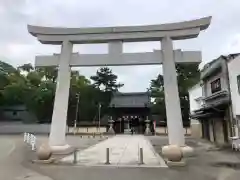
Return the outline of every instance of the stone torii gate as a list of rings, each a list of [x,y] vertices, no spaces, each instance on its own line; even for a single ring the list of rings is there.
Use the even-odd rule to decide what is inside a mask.
[[[67,114],[70,82],[71,66],[110,66],[133,65],[144,65],[163,64],[164,84],[164,88],[168,131],[169,145],[185,146],[184,135],[179,97],[178,90],[175,63],[192,63],[201,62],[201,51],[182,51],[173,49],[173,41],[194,38],[198,36],[201,30],[207,29],[210,24],[211,17],[206,17],[200,19],[176,23],[156,25],[142,26],[103,27],[97,28],[69,28],[41,27],[28,25],[28,31],[39,40],[43,44],[61,45],[61,54],[50,56],[36,56],[35,66],[59,66],[54,105],[49,143],[53,151],[65,150],[68,146],[65,139]],[[144,41],[161,41],[161,50],[156,50],[152,52],[134,53],[123,53],[122,46],[123,42],[141,42]],[[73,44],[89,44],[92,43],[108,43],[108,54],[84,54],[72,53]]]

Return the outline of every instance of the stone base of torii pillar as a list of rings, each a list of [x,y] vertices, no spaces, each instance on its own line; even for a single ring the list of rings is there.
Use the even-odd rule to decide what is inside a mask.
[[[184,158],[193,156],[194,152],[193,148],[192,148],[188,146],[169,145],[168,145],[162,147],[162,154],[165,159],[168,166],[185,166],[186,164]]]
[[[63,132],[58,131],[59,134],[58,135],[55,131],[55,133],[50,133],[49,142],[48,142],[50,149],[53,154],[65,154],[69,152],[72,147],[67,143],[65,135],[65,131]],[[52,128],[55,129],[55,127]]]
[[[189,146],[185,145],[185,146],[180,147],[183,155],[183,157],[190,157],[194,155],[194,148],[193,148]]]
[[[51,152],[54,154],[63,154],[68,152],[68,150],[72,148],[69,144],[64,144],[66,145],[58,146],[50,146]]]

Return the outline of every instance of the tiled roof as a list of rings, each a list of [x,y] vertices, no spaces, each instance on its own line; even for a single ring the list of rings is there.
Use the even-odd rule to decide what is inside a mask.
[[[150,98],[149,93],[145,92],[141,92],[139,93],[118,93],[114,94],[114,95],[110,104],[110,107],[148,107],[150,103]]]
[[[203,69],[200,71],[203,71],[211,67],[211,65],[218,61],[220,61],[222,58],[228,61],[229,60],[233,59],[240,55],[240,53],[233,53],[235,54],[223,55],[222,55],[215,59],[204,65]]]
[[[201,71],[201,79],[204,79],[210,76],[214,73],[220,68],[222,67],[222,62],[225,61],[226,63],[240,55],[240,53],[234,53],[236,54],[222,55],[216,59],[213,60],[205,65],[204,66],[202,70]]]

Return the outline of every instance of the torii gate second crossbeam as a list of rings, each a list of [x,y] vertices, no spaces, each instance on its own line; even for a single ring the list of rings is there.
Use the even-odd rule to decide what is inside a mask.
[[[157,50],[153,51],[155,52],[133,53],[110,54],[85,54],[73,53],[70,60],[69,65],[72,67],[79,67],[100,66],[120,66],[143,65],[158,65],[162,64],[163,60],[163,51]],[[201,52],[199,51],[187,51],[175,50],[174,53],[174,62],[177,63],[200,63],[202,58],[201,57]],[[55,55],[43,56],[36,56],[35,62],[35,66],[38,67],[59,66],[60,54],[53,54]]]

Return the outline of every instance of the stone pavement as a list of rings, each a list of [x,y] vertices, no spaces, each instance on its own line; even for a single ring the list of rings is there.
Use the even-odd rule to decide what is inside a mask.
[[[105,165],[106,159],[106,148],[110,148],[109,158],[110,156],[110,164],[114,166],[134,166],[139,167],[139,149],[142,148],[143,150],[143,158],[144,164],[140,166],[149,167],[167,167],[164,161],[155,151],[148,139],[142,135],[118,135],[113,137],[99,143],[91,147],[84,150],[78,152],[77,155],[78,164],[81,165],[93,166],[100,165]],[[71,155],[62,159],[62,162],[72,163],[75,156]]]
[[[196,151],[196,156],[186,159],[187,163],[187,167],[169,168],[159,168],[134,167],[112,166],[97,166],[53,165],[26,164],[28,167],[33,169],[40,173],[50,177],[55,180],[64,180],[68,179],[75,180],[83,179],[92,180],[123,180],[121,179],[130,180],[177,180],[181,179],[188,180],[232,180],[238,180],[240,176],[240,170],[223,166],[217,166],[213,164],[220,162],[226,161],[231,162],[240,162],[240,153],[235,154],[231,152],[219,151],[206,151],[212,145],[204,142],[204,141],[188,138],[186,138],[186,143],[189,145],[194,147]],[[154,137],[147,137],[152,143],[156,151],[160,153],[161,146],[165,145],[168,142],[167,137],[159,136]],[[89,139],[90,142],[94,139]],[[81,142],[81,139],[78,141]]]

